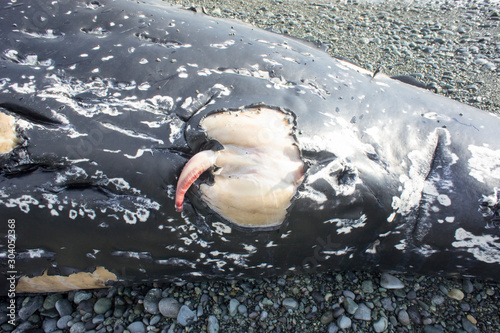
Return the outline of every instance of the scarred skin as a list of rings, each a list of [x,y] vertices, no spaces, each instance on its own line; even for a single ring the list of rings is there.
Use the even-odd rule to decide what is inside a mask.
[[[74,273],[98,272],[97,276],[114,276],[121,282],[253,277],[318,270],[372,270],[467,276],[500,279],[499,176],[500,154],[499,117],[332,58],[316,47],[234,21],[214,19],[152,1],[145,3],[105,0],[90,4],[84,1],[53,2],[43,7],[39,2],[9,3],[0,7],[0,114],[15,118],[6,129],[16,133],[14,149],[0,155],[0,215],[15,221],[17,279],[48,276],[70,277]],[[299,157],[286,162],[285,182],[277,182],[286,195],[270,224],[268,210],[255,208],[272,201],[261,193],[243,200],[231,200],[252,191],[232,191],[233,180],[223,174],[233,169],[263,172],[267,168],[256,168],[261,148],[271,150],[269,164],[282,171],[281,149],[274,154],[274,142],[282,140],[283,155]],[[240,126],[233,128],[245,142],[262,140],[277,132],[284,134],[252,149],[250,167],[241,162],[242,144],[232,146],[210,132],[208,124],[217,115],[234,115],[261,108],[277,111],[280,125]],[[224,214],[248,208],[268,225],[249,225],[254,217],[244,212],[245,226]],[[0,237],[7,240],[8,226],[0,223]],[[5,245],[0,254],[7,257]],[[251,190],[262,188],[258,182]]]

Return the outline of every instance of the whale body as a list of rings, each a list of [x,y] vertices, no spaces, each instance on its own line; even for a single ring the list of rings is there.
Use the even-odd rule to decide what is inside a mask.
[[[59,0],[50,2],[10,2],[0,8],[0,217],[2,268],[17,278],[17,292],[53,291],[100,287],[112,283],[193,279],[254,277],[328,270],[367,270],[472,276],[500,280],[500,143],[498,136],[500,117],[336,59],[314,46],[235,21],[212,18],[154,1],[80,1]]]

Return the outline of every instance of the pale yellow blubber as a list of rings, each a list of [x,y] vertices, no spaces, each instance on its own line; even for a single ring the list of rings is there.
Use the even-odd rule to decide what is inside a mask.
[[[15,126],[15,121],[14,117],[5,114],[0,112],[0,154],[4,154],[9,152],[17,146],[18,140],[16,135]]]
[[[293,127],[292,117],[280,111],[267,108],[254,108],[241,111],[215,113],[203,119],[200,125],[210,139],[218,140],[225,148],[219,151],[203,151],[195,155],[186,165],[179,179],[176,196],[176,205],[178,210],[182,210],[182,205],[185,192],[201,173],[213,166],[219,167],[214,174],[214,184],[201,184],[200,189],[203,201],[213,210],[226,219],[241,227],[271,227],[280,225],[284,220],[292,198],[304,177],[304,165],[292,135]]]

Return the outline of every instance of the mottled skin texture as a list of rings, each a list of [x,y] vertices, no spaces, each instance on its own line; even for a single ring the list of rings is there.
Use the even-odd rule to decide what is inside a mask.
[[[199,276],[232,278],[329,269],[373,269],[420,273],[461,274],[500,279],[500,261],[497,190],[500,186],[500,142],[496,139],[500,121],[498,117],[391,79],[382,74],[374,75],[348,63],[334,59],[312,46],[232,21],[216,20],[154,2],[145,4],[129,1],[103,1],[89,6],[85,1],[61,1],[48,5],[17,3],[0,8],[0,112],[16,118],[19,146],[11,152],[0,156],[0,216],[16,220],[18,275],[38,276],[47,268],[50,275],[65,275],[102,266],[123,281],[186,279]],[[254,105],[276,108],[294,116],[294,138],[306,167],[306,178],[297,191],[283,223],[273,230],[239,229],[207,207],[196,188],[201,184],[210,184],[211,175],[204,175],[188,193],[183,213],[175,212],[175,183],[188,159],[201,150],[218,148],[218,143],[209,140],[199,125],[207,115],[226,110],[237,110]],[[7,234],[7,225],[1,224],[0,234]]]

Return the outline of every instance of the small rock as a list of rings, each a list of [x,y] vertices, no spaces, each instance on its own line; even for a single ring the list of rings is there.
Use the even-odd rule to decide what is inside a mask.
[[[210,333],[218,333],[219,331],[219,324],[218,320],[215,315],[210,315],[208,318],[207,332]]]
[[[414,323],[419,325],[422,323],[421,316],[416,306],[411,306],[409,307],[408,307],[407,311],[410,318]]]
[[[234,317],[237,313],[238,308],[239,304],[240,304],[238,300],[234,299],[231,299],[229,305],[229,313],[231,317]]]
[[[88,292],[79,291],[75,293],[73,301],[76,305],[80,304],[82,301],[91,299],[92,297],[92,293]]]
[[[343,305],[346,311],[350,314],[354,314],[357,310],[359,306],[358,305],[354,300],[348,297],[346,297],[345,299],[344,297]]]
[[[178,315],[181,307],[182,306],[178,301],[173,298],[163,298],[159,303],[159,310],[162,315],[168,318],[177,318]]]
[[[111,309],[112,305],[112,300],[109,298],[99,298],[94,305],[94,312],[97,314],[104,314],[109,310]]]
[[[323,325],[326,325],[332,322],[334,318],[333,313],[333,311],[329,310],[328,310],[321,316],[320,321]]]
[[[425,325],[424,328],[424,333],[444,333],[444,332],[441,328],[433,326],[427,325]]]
[[[360,304],[359,304],[358,308],[354,314],[354,318],[360,320],[367,321],[371,321],[371,311],[369,307],[366,304],[362,303]]]
[[[196,317],[196,312],[192,310],[187,306],[186,305],[182,305],[179,311],[177,318],[177,323],[182,326],[187,326],[191,324],[198,319]]]
[[[351,319],[344,315],[343,315],[337,319],[337,324],[340,329],[346,329],[351,327],[352,323]]]
[[[465,279],[462,284],[463,290],[465,293],[469,294],[473,292],[474,291],[474,287],[472,283],[469,279]]]
[[[390,289],[402,289],[404,288],[404,284],[396,277],[390,274],[386,273],[382,273],[381,275],[381,279],[380,283],[383,288]]]
[[[237,309],[238,309],[238,311],[241,315],[245,315],[243,314],[247,313],[247,308],[244,304],[240,304]]]
[[[84,333],[87,331],[83,322],[77,322],[73,324],[70,329],[70,333]],[[131,333],[135,333],[137,332],[132,332],[131,330]],[[142,332],[140,333],[146,333],[144,332],[146,331]]]
[[[159,313],[159,301],[161,300],[162,296],[162,290],[157,288],[152,288],[154,289],[149,290],[145,297],[144,298],[144,309],[149,313],[155,315]]]
[[[127,330],[131,332],[129,333],[146,333],[146,328],[143,322],[140,321],[136,321],[127,326]]]
[[[332,323],[329,324],[328,329],[328,333],[337,333],[339,329],[339,328],[336,324],[332,322]]]
[[[380,319],[373,324],[373,329],[374,327],[375,332],[380,333],[385,331],[388,327],[388,322],[387,318],[383,317],[380,318]]]
[[[268,312],[265,310],[263,311],[262,311],[259,319],[260,321],[264,321],[266,320],[268,316]]]
[[[57,326],[57,319],[45,319],[43,322],[42,327],[45,333],[48,333],[56,331],[58,329]]]
[[[386,297],[381,299],[381,303],[384,309],[391,312],[395,310],[395,308],[391,299]]]
[[[286,309],[297,310],[298,306],[298,302],[294,299],[290,297],[286,297],[282,302],[282,304]]]
[[[410,325],[410,319],[408,314],[406,310],[402,310],[398,312],[398,320],[401,324],[406,326],[409,325]]]
[[[42,307],[44,301],[43,297],[41,295],[30,298],[23,307],[19,310],[18,314],[19,318],[23,321],[25,321],[40,308]]]
[[[449,291],[448,296],[449,297],[458,301],[459,301],[463,300],[464,296],[464,294],[461,290],[454,288]]]
[[[43,303],[43,308],[46,310],[50,310],[55,308],[55,304],[58,300],[63,298],[63,295],[61,294],[49,294],[45,299]]]
[[[68,322],[74,318],[70,315],[66,315],[66,316],[60,318],[57,322],[57,327],[62,330],[66,329],[68,326]]]
[[[480,331],[471,321],[464,317],[462,319],[462,325],[464,330],[468,333],[479,333]]]
[[[431,302],[436,305],[440,305],[444,303],[445,300],[444,299],[441,295],[436,295],[431,298]]]
[[[73,308],[69,300],[65,299],[60,299],[55,303],[55,307],[57,311],[61,317],[68,315],[71,315],[73,311]]]
[[[361,287],[364,293],[369,294],[373,293],[374,291],[373,284],[371,280],[366,280],[362,282],[362,286]]]

